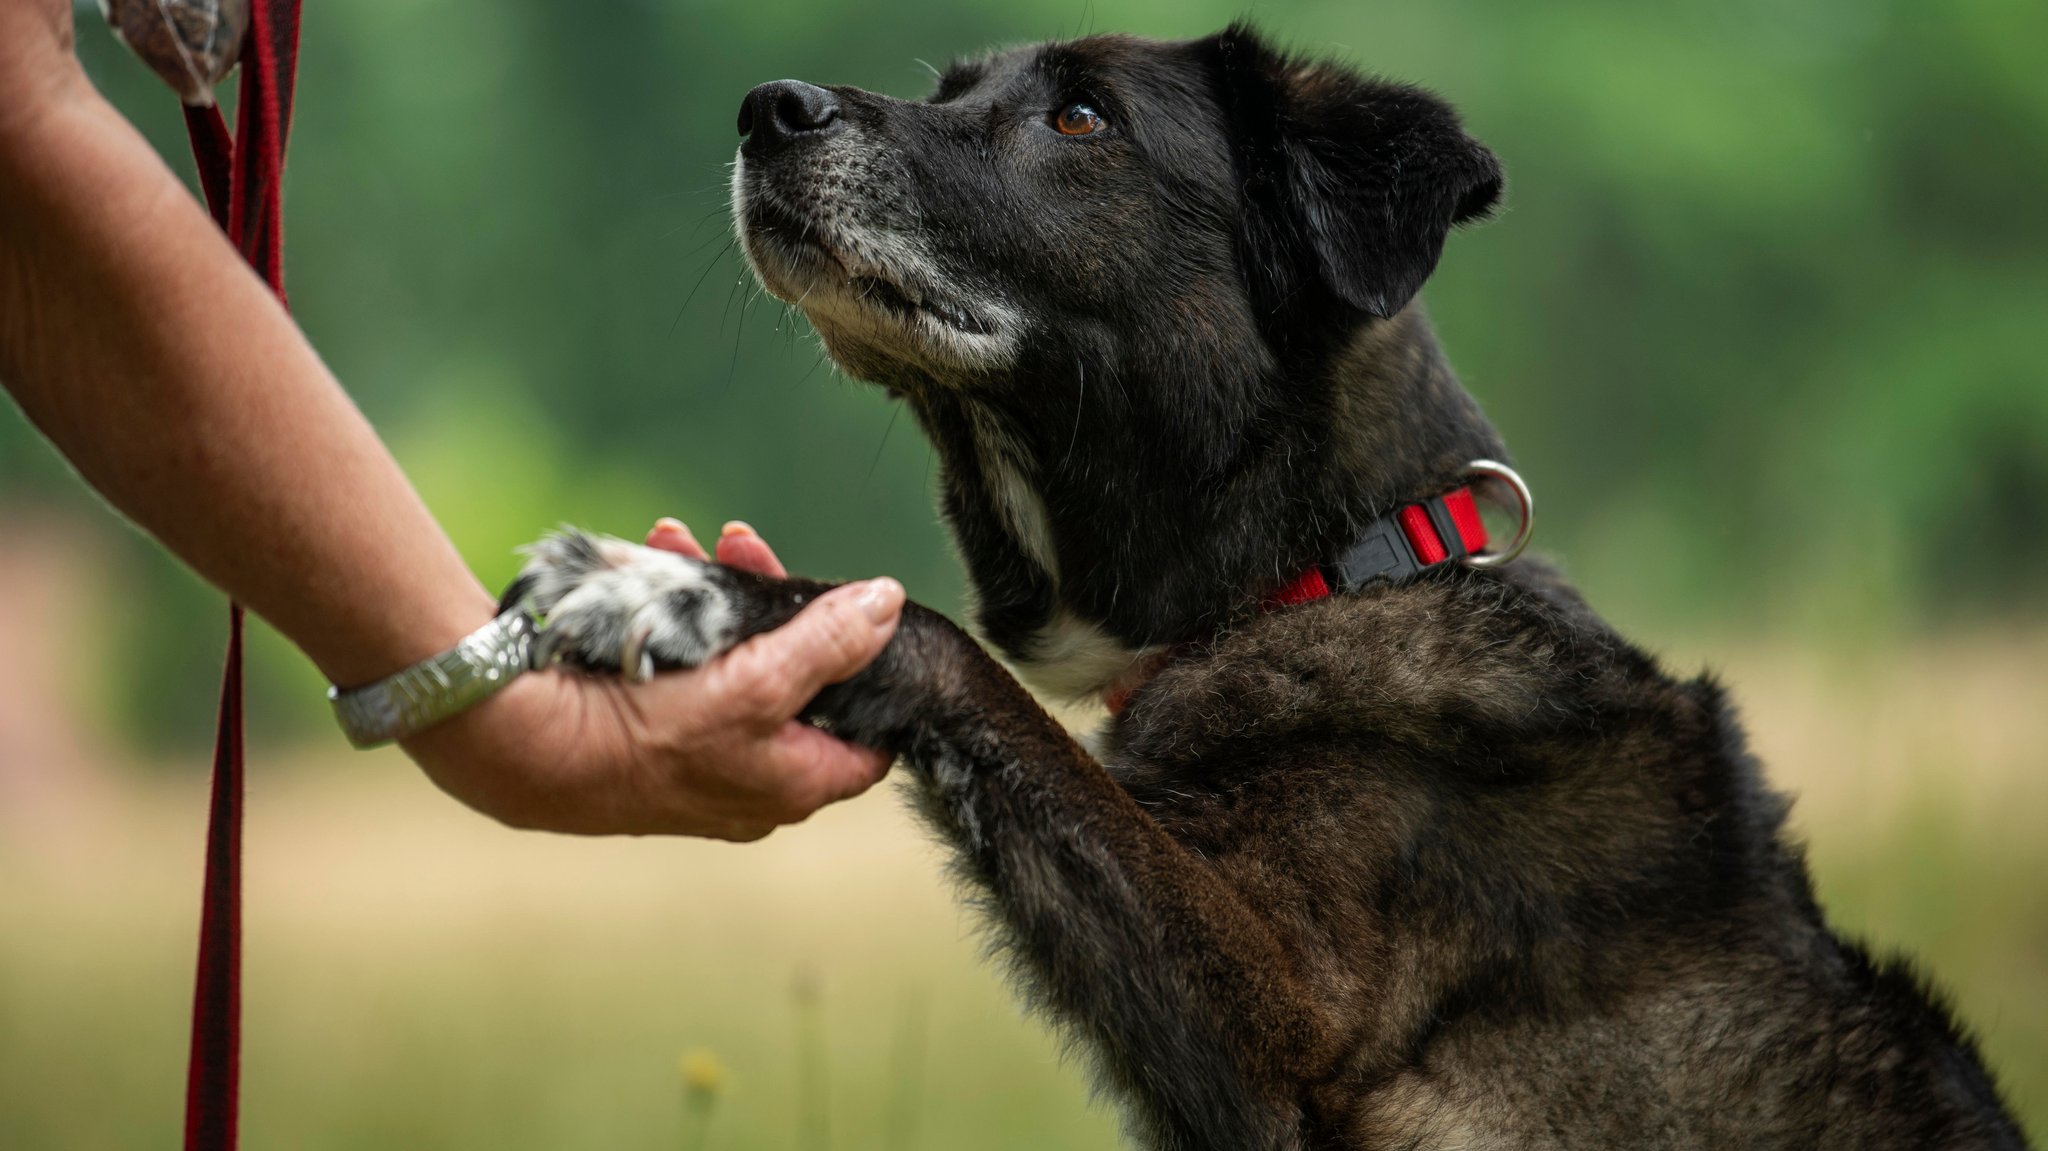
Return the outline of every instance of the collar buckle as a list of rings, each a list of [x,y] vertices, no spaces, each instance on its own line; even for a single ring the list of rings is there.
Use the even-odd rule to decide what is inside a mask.
[[[1499,567],[1513,561],[1526,547],[1533,529],[1533,498],[1527,485],[1511,467],[1493,460],[1474,460],[1460,474],[1468,486],[1406,506],[1369,524],[1360,538],[1331,566],[1338,590],[1352,592],[1378,581],[1401,583],[1429,569],[1451,561],[1475,568]],[[1505,487],[1513,497],[1518,518],[1517,532],[1505,547],[1491,551],[1472,496],[1486,480]]]
[[[1378,580],[1402,582],[1425,570],[1396,519],[1390,516],[1374,521],[1359,540],[1338,559],[1334,566],[1338,589],[1345,592],[1356,591]]]

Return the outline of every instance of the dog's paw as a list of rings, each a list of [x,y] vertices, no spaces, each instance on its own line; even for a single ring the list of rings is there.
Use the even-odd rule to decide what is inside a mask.
[[[526,602],[544,623],[533,660],[538,667],[559,661],[598,671],[622,672],[630,679],[645,679],[658,670],[695,667],[740,639],[738,614],[722,568],[673,553],[565,528],[522,550],[529,560],[505,595],[504,608]]]

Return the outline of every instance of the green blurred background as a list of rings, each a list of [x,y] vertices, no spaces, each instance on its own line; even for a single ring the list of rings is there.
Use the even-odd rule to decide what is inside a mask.
[[[1507,211],[1455,239],[1425,296],[1455,363],[1507,436],[1542,502],[1539,537],[1616,622],[1681,664],[1724,667],[1801,814],[1831,907],[1851,927],[1920,951],[1958,994],[2035,1130],[2048,1123],[2048,575],[2048,7],[2033,0],[1743,0],[1698,4],[1265,2],[1248,13],[1276,39],[1440,90],[1507,165]],[[308,6],[288,191],[289,279],[296,313],[488,583],[509,578],[515,546],[561,520],[630,536],[664,513],[706,528],[744,516],[800,571],[831,577],[894,573],[923,601],[955,610],[962,584],[932,511],[930,450],[878,393],[834,373],[801,320],[754,289],[729,241],[724,189],[740,95],[784,75],[917,97],[947,58],[997,44],[1100,31],[1196,36],[1248,12],[1232,4],[1024,0],[999,5],[489,0],[361,0]],[[394,757],[339,757],[312,668],[260,630],[250,659],[257,740],[251,1142],[282,1146],[668,1146],[683,1138],[674,1055],[695,1044],[724,1052],[738,1088],[716,1102],[711,1146],[817,1145],[816,1107],[838,1146],[1107,1146],[1112,1125],[982,967],[925,850],[880,797],[755,847],[575,844],[498,832],[432,794]],[[9,602],[13,704],[0,703],[0,1147],[158,1146],[173,1138],[202,768],[223,626],[222,601],[100,506],[10,407],[0,406],[0,597]],[[176,106],[85,7],[79,46],[97,82],[188,173]],[[798,972],[825,989],[815,1000],[787,993]]]

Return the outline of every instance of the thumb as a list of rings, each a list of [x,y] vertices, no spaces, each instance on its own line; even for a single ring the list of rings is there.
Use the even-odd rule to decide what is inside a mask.
[[[794,715],[824,687],[852,677],[873,661],[894,635],[906,597],[902,585],[888,576],[841,586],[819,597],[780,628],[751,637],[728,654],[725,665],[740,698],[759,702],[761,712],[782,720]]]

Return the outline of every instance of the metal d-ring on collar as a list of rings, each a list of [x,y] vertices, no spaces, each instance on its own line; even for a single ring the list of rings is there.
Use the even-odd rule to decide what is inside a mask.
[[[1528,544],[1533,530],[1533,496],[1528,486],[1515,470],[1497,461],[1481,459],[1469,463],[1460,475],[1464,479],[1491,479],[1499,481],[1511,490],[1516,500],[1519,523],[1518,532],[1506,547],[1496,551],[1468,554],[1459,561],[1472,568],[1492,568],[1506,565],[1518,557]]]
[[[1367,524],[1357,540],[1332,563],[1315,567],[1274,596],[1283,604],[1303,602],[1336,591],[1353,592],[1379,582],[1402,583],[1434,568],[1456,562],[1475,568],[1497,568],[1514,560],[1528,544],[1533,525],[1530,490],[1514,470],[1495,460],[1474,460],[1461,470],[1459,488],[1400,508]],[[1496,480],[1514,493],[1519,525],[1513,540],[1499,550],[1473,552],[1472,545],[1484,543],[1483,525],[1461,522],[1459,517],[1477,515],[1472,502],[1480,480]]]

